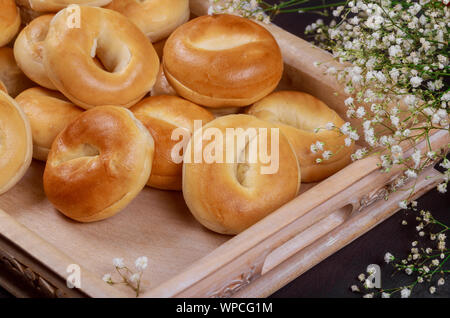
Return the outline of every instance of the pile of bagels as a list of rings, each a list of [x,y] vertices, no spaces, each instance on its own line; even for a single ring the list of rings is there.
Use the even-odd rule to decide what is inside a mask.
[[[276,90],[283,74],[283,61],[280,49],[270,32],[254,21],[231,15],[210,15],[190,19],[189,0],[0,0],[0,195],[9,190],[24,176],[33,159],[45,162],[43,184],[46,196],[56,209],[71,219],[83,222],[92,222],[110,217],[122,210],[147,186],[163,190],[182,191],[187,205],[195,218],[208,229],[225,234],[238,234],[298,195],[301,182],[318,182],[341,169],[350,162],[351,147],[344,147],[344,136],[335,130],[320,129],[331,122],[338,128],[345,123],[337,113],[315,97],[302,92]],[[239,160],[224,163],[189,160],[194,154],[193,136],[203,133],[208,127],[224,133],[229,129],[267,128],[269,142],[275,128],[279,131],[277,146],[279,164],[276,173],[262,174],[260,169],[268,162]],[[174,160],[173,151],[179,140],[174,140],[172,132],[177,129],[184,130],[189,137],[181,162]],[[320,164],[315,163],[320,154],[311,151],[310,145],[321,141],[335,155]],[[200,138],[203,147],[207,147],[214,139]],[[216,150],[231,151],[225,144]],[[237,149],[235,156],[239,157],[245,149]],[[199,121],[203,124],[200,130],[194,123]]]

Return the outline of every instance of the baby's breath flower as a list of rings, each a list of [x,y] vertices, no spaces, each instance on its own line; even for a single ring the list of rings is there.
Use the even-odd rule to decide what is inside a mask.
[[[361,282],[365,280],[366,278],[365,274],[363,273],[361,273],[358,277],[358,278]]]
[[[401,201],[400,200],[399,204],[398,204],[401,209],[408,209],[408,202],[405,200]]]
[[[124,261],[123,258],[114,258],[113,260],[113,264],[115,267],[120,269],[125,267]]]
[[[103,281],[109,284],[112,284],[112,278],[111,274],[105,274],[102,278]]]
[[[142,271],[148,266],[148,258],[144,256],[140,256],[142,257],[137,258],[135,262],[135,266],[137,270]]]
[[[441,193],[446,193],[447,191],[447,183],[441,183],[437,186],[437,190]]]
[[[411,290],[408,288],[403,288],[401,291],[401,298],[409,298],[411,294]]]
[[[384,261],[387,263],[389,263],[395,259],[395,258],[391,253],[387,252],[384,257]]]
[[[326,151],[324,151],[322,155],[322,156],[324,159],[325,160],[329,160],[327,159],[331,158],[332,154],[332,152],[328,150]]]
[[[360,290],[358,286],[356,285],[352,285],[350,288],[352,292],[360,292]]]

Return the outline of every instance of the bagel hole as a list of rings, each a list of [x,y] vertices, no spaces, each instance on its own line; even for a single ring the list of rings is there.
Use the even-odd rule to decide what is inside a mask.
[[[129,49],[123,42],[119,41],[116,37],[111,37],[102,35],[98,38],[94,39],[91,49],[90,55],[93,59],[95,64],[101,69],[107,72],[112,73],[117,73],[123,71],[127,67],[130,62],[131,58],[131,53]]]
[[[236,158],[235,175],[237,180],[241,186],[246,187],[251,187],[252,183],[251,182],[252,178],[250,177],[252,170],[252,164],[250,161],[250,145],[252,141],[256,142],[258,137],[257,136],[251,136],[245,135],[245,146],[240,149],[236,149]],[[236,148],[240,146],[236,145]]]

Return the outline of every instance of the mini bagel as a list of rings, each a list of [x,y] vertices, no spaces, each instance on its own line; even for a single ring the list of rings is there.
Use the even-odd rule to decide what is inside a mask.
[[[106,8],[114,10],[119,12],[128,18],[139,27],[140,30],[153,42],[159,41],[167,37],[179,26],[188,21],[190,15],[189,0],[148,0],[144,1],[126,0],[113,0]]]
[[[20,32],[14,44],[14,55],[18,65],[25,74],[32,80],[41,86],[50,89],[56,89],[56,88],[47,76],[47,73],[43,64],[43,49],[44,41],[47,35],[50,23],[54,15],[43,15],[35,19]]]
[[[30,165],[32,157],[32,138],[30,125],[26,116],[14,100],[4,92],[0,91],[0,179],[0,194],[4,193],[14,186],[24,175]]]
[[[10,96],[15,97],[21,92],[35,85],[21,70],[16,63],[12,49],[8,47],[0,48],[0,79],[3,83],[7,89]]]
[[[201,129],[196,130],[187,147],[183,167],[183,195],[190,210],[196,219],[206,227],[216,232],[224,234],[236,234],[241,232],[292,199],[297,195],[300,185],[300,169],[294,150],[286,137],[279,133],[276,139],[276,132],[280,131],[270,123],[245,114],[220,117],[210,122]],[[228,128],[242,128],[241,133],[237,130],[235,136],[243,137],[250,127],[256,131],[255,141],[267,142],[267,149],[273,159],[278,158],[278,168],[273,171],[263,171],[261,167],[266,167],[270,164],[264,164],[259,155],[256,161],[242,160],[247,156],[250,142],[242,143],[240,149],[238,140],[234,147],[226,142],[216,144],[217,137],[213,137],[214,143],[204,135],[209,128],[220,131],[224,137]],[[233,158],[233,163],[220,163],[208,161],[195,162],[196,151],[196,144],[204,146],[197,148],[204,152],[208,147],[217,146],[215,154],[223,150],[223,158],[227,157],[230,150],[234,148],[233,154],[228,155]],[[261,132],[260,128],[265,128],[266,136]],[[278,150],[279,157],[274,154]]]
[[[20,12],[16,5],[14,0],[0,0],[0,47],[4,46],[10,42],[18,32],[21,24]]]
[[[201,107],[179,97],[164,95],[146,98],[130,109],[135,115],[147,128],[155,140],[155,153],[153,162],[152,173],[147,184],[152,187],[169,190],[181,190],[182,186],[182,164],[174,162],[172,158],[172,151],[179,140],[172,140],[172,133],[178,128],[183,128],[190,136],[194,130],[194,121],[199,120],[203,125],[209,122],[215,118],[211,113]]]
[[[112,0],[16,0],[19,5],[26,7],[38,12],[57,12],[67,7],[72,4],[88,6],[104,6],[110,3]]]
[[[73,104],[67,101],[63,95],[57,92],[42,88],[36,87],[26,90],[17,96],[15,100],[24,111],[30,121],[33,139],[33,157],[38,160],[46,161],[53,142],[59,133],[82,113],[83,109],[78,108]]]
[[[247,106],[261,99],[274,90],[281,78],[283,71],[283,62],[280,49],[272,35],[260,25],[248,19],[230,15],[214,15],[196,18],[181,26],[169,37],[164,48],[164,58],[163,62],[165,75],[179,95],[200,105],[211,107]]]
[[[159,67],[159,59],[152,45],[140,30],[124,16],[117,12],[108,9],[89,7],[80,7],[80,28],[74,28],[67,25],[66,21],[71,13],[67,8],[57,14],[52,21],[44,45],[44,64],[48,75],[53,84],[70,100],[77,105],[86,109],[104,105],[113,105],[129,107],[135,104],[150,91],[155,82]],[[95,56],[99,59],[105,69],[100,68],[95,62]]]
[[[154,146],[153,139],[144,126],[134,116],[127,108],[114,106],[103,106],[94,108],[81,114],[58,135],[51,148],[44,173],[44,190],[51,203],[61,212],[69,218],[82,222],[91,222],[107,218],[114,215],[124,208],[144,187],[150,176]]]
[[[275,124],[279,127],[285,136],[289,139],[295,150],[302,170],[302,182],[313,182],[320,181],[340,170],[351,162],[350,156],[353,151],[353,144],[347,148],[344,143],[345,137],[337,129],[331,130],[324,129],[327,123],[332,123],[339,129],[345,122],[341,119],[337,113],[321,101],[313,96],[303,92],[287,91],[279,91],[271,94],[255,104],[247,110],[248,114],[252,115]],[[322,152],[313,153],[311,150],[311,145],[319,141],[324,143],[324,150],[328,150],[333,153],[332,157],[317,164],[316,159],[321,158]],[[319,129],[316,133],[315,129]]]

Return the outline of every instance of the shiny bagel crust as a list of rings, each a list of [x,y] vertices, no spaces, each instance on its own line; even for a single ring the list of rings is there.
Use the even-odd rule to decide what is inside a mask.
[[[280,49],[272,35],[266,29],[254,22],[247,19],[231,15],[215,15],[196,18],[181,26],[169,37],[164,48],[164,59],[163,64],[166,77],[179,95],[200,105],[211,107],[247,106],[261,99],[275,89],[281,78],[283,71],[283,62]]]
[[[168,190],[182,190],[182,163],[175,163],[172,159],[172,150],[180,140],[172,140],[172,134],[175,129],[182,128],[192,136],[194,129],[194,120],[201,120],[203,125],[214,119],[214,116],[208,111],[201,107],[179,97],[173,96],[164,95],[146,98],[130,109],[135,114],[136,118],[144,124],[154,139],[155,143],[155,152],[151,176],[147,184],[152,187]]]
[[[53,142],[60,132],[80,115],[84,110],[67,101],[65,97],[58,92],[53,91],[38,87],[34,87],[24,91],[16,97],[16,101],[26,114],[30,122],[33,139],[33,158],[43,161],[46,161]]]
[[[21,92],[27,89],[36,85],[26,76],[18,66],[15,60],[14,56],[13,49],[8,47],[0,48],[0,81],[2,81],[8,92],[10,96],[14,98]]]
[[[69,218],[82,222],[92,222],[113,216],[125,207],[143,188],[148,180],[151,170],[154,147],[153,139],[145,128],[127,108],[114,106],[102,106],[84,112],[58,135],[51,148],[44,173],[44,189],[48,199],[57,209]]]
[[[47,73],[43,64],[43,49],[44,41],[47,35],[50,23],[54,15],[43,15],[36,18],[20,32],[14,44],[14,54],[17,64],[26,75],[32,80],[41,86],[46,88],[55,90],[56,88],[47,76]]]
[[[202,131],[197,129],[190,141],[185,154],[183,168],[183,194],[186,202],[194,217],[203,225],[213,231],[224,234],[238,234],[294,198],[298,193],[300,185],[300,169],[297,158],[293,149],[287,138],[279,134],[279,161],[278,170],[263,175],[261,167],[268,167],[270,164],[263,164],[259,156],[256,164],[245,161],[238,163],[236,154],[242,155],[243,149],[235,149],[234,163],[208,163],[203,159],[201,163],[195,161],[194,143],[202,144],[195,138],[201,138]],[[258,140],[265,137],[259,133],[259,128],[267,128],[267,152],[272,155],[272,128],[277,128],[270,123],[245,114],[220,117],[203,126],[204,133],[210,128],[218,129],[225,136],[227,128],[241,128],[245,130],[249,128],[255,128],[258,133]],[[210,140],[203,140],[203,149],[214,143]],[[224,159],[227,155],[226,150],[227,142],[223,142]]]
[[[107,9],[91,7],[80,7],[80,27],[69,27],[66,22],[70,15],[70,10],[66,9],[59,12],[51,22],[44,46],[44,64],[48,75],[53,84],[70,100],[77,105],[86,109],[104,105],[113,105],[129,107],[135,104],[150,91],[155,82],[159,67],[159,59],[152,45],[142,32],[124,16],[117,12]],[[104,70],[94,61],[96,56],[103,65]]]
[[[14,0],[0,0],[0,47],[4,46],[10,42],[18,32],[21,24],[20,12],[16,5]]]
[[[271,122],[279,127],[285,136],[289,139],[295,150],[301,167],[302,175],[302,182],[315,182],[320,181],[335,173],[350,163],[354,145],[346,147],[344,143],[345,137],[338,130],[345,122],[340,118],[338,114],[321,101],[313,96],[303,92],[287,91],[279,91],[271,94],[255,104],[247,110],[248,114],[255,116],[260,119]],[[324,142],[324,150],[330,150],[334,154],[329,160],[323,160],[320,164],[316,163],[316,158],[321,158],[322,152],[313,153],[310,146],[318,141]],[[338,129],[330,130],[325,129],[326,124],[332,122]],[[315,133],[315,129],[320,129],[316,132]]]
[[[138,26],[141,31],[153,42],[159,41],[169,36],[176,28],[189,20],[190,15],[189,0],[148,0],[144,1],[128,0],[114,0],[104,8],[106,8],[120,12]]]
[[[78,5],[89,6],[104,6],[110,3],[112,0],[17,0],[18,4],[33,10],[37,12],[57,12],[67,7],[72,4]]]
[[[25,174],[31,162],[32,156],[32,136],[29,122],[25,114],[13,99],[3,91],[0,91],[0,180],[0,195],[12,188]]]

